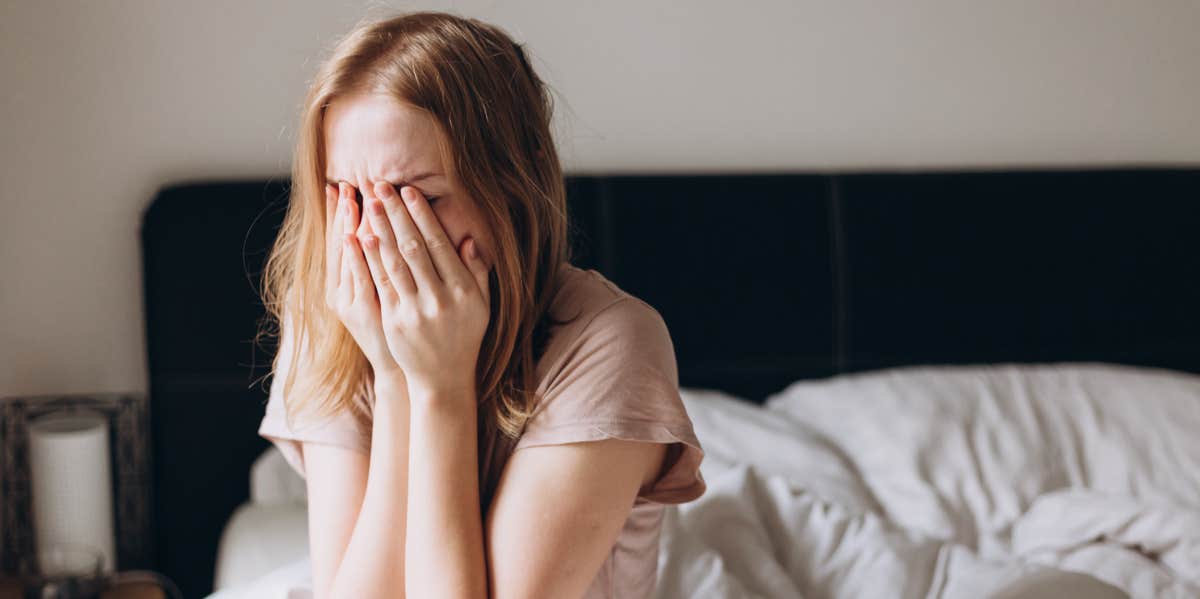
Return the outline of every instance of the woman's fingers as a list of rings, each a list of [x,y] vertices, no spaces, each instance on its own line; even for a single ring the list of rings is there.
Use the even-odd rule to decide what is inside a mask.
[[[362,241],[361,245],[365,256],[371,279],[379,296],[381,306],[391,306],[401,300],[383,264],[380,252],[381,239],[375,235],[370,235]]]
[[[339,255],[340,262],[339,269],[340,275],[338,287],[346,291],[345,296],[352,301],[354,297],[354,286],[353,275],[347,254],[345,237],[348,235],[352,236],[357,225],[357,220],[354,214],[355,204],[353,187],[345,182],[339,182],[339,209],[341,213],[340,222],[341,229],[338,233],[340,250]]]
[[[399,246],[391,223],[382,200],[373,194],[366,202],[367,217],[370,221],[378,242],[381,267],[390,280],[392,286],[400,298],[417,294],[417,286],[405,260],[398,250]]]
[[[437,293],[442,284],[441,279],[426,248],[426,241],[408,213],[391,183],[381,182],[375,186],[375,193],[382,202],[396,241],[396,246],[412,274],[417,289],[425,289],[432,293]]]
[[[350,264],[347,254],[349,253],[348,246],[348,239],[349,235],[344,233],[338,233],[341,258],[339,264],[339,286],[337,290],[339,305],[346,306],[353,302],[354,298],[354,293],[353,276],[350,270]]]
[[[345,251],[350,252],[347,259],[352,279],[352,286],[355,300],[367,299],[370,294],[374,292],[371,274],[365,261],[362,250],[356,235],[347,233]]]
[[[324,189],[326,214],[326,289],[331,291],[337,288],[339,283],[341,243],[339,243],[340,231],[339,191],[336,187],[326,184]]]
[[[443,227],[428,202],[418,190],[408,185],[400,192],[408,214],[415,225],[440,278],[449,288],[468,289],[471,282],[471,274],[459,257],[457,249],[447,236]]]
[[[355,190],[351,185],[345,182],[339,182],[339,188],[343,213],[342,228],[342,233],[353,233],[358,225],[358,219],[356,218],[355,211],[357,207],[355,200]]]
[[[473,282],[484,300],[486,305],[490,305],[489,268],[483,260],[478,251],[478,247],[474,238],[468,238],[463,244],[463,262],[467,267],[473,279]]]

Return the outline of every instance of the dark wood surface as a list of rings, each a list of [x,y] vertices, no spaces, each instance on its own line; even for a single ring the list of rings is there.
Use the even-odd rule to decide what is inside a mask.
[[[124,583],[104,591],[101,595],[101,599],[166,599],[165,593],[158,587],[149,583],[136,582],[138,583]],[[10,578],[0,578],[0,599],[23,599],[23,584],[19,579],[8,577]]]

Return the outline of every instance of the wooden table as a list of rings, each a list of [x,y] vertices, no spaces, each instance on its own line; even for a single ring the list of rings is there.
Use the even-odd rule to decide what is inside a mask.
[[[21,599],[22,592],[22,588],[19,581],[9,578],[0,577],[0,599]]]
[[[164,592],[156,586],[150,583],[136,582],[138,583],[126,583],[114,588],[104,591],[101,595],[101,599],[166,599]],[[19,580],[11,578],[0,578],[0,599],[22,599],[22,585]]]

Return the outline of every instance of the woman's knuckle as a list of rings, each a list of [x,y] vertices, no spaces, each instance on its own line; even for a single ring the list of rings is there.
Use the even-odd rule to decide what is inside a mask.
[[[403,308],[398,311],[397,319],[406,329],[416,325],[420,318],[420,313],[410,307]]]
[[[424,316],[429,319],[436,319],[446,312],[446,306],[442,298],[436,296],[424,303],[422,307]]]
[[[406,256],[412,257],[417,255],[419,253],[421,246],[421,241],[416,238],[409,238],[402,241],[400,248],[402,253]]]

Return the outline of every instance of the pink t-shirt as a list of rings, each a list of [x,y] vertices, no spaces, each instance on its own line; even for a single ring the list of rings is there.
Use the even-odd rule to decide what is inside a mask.
[[[663,319],[653,307],[621,289],[595,270],[583,270],[568,264],[550,310],[559,321],[580,314],[572,323],[551,328],[543,355],[536,364],[538,402],[522,436],[514,443],[498,434],[480,432],[481,502],[485,514],[503,466],[512,452],[523,448],[616,438],[669,444],[664,472],[656,482],[638,493],[630,514],[611,551],[585,594],[586,599],[651,597],[656,583],[659,541],[665,504],[688,502],[702,495],[706,486],[699,469],[704,454],[680,396],[673,345]],[[355,449],[369,455],[371,430],[346,413],[297,431],[287,427],[282,396],[273,383],[259,434],[274,443],[294,469],[304,476],[300,441],[322,442]],[[371,408],[375,399],[369,395],[359,400]],[[279,351],[285,350],[288,335],[285,327]]]

